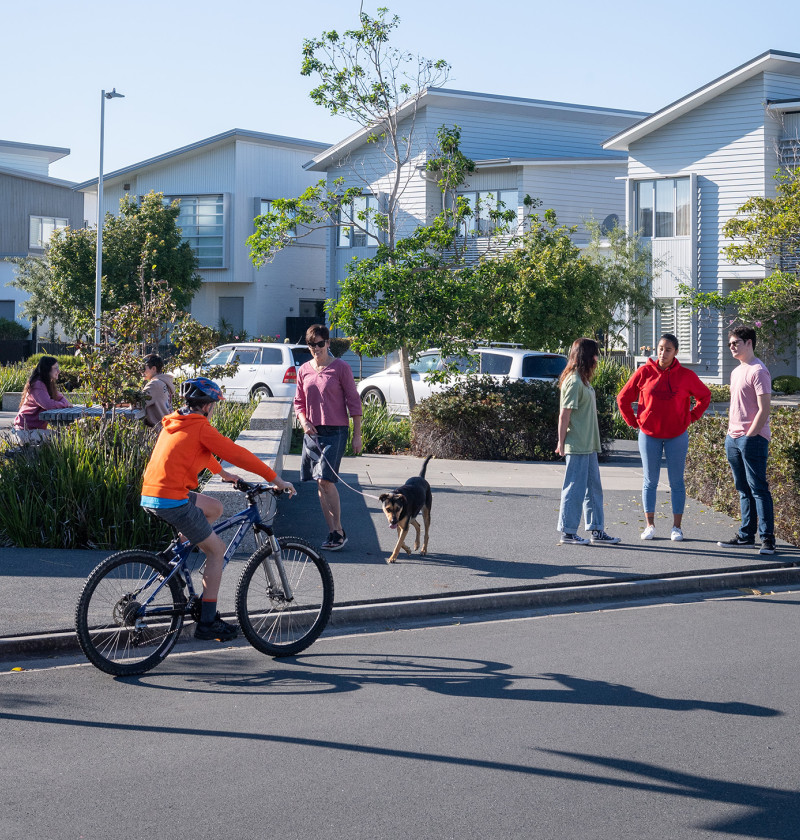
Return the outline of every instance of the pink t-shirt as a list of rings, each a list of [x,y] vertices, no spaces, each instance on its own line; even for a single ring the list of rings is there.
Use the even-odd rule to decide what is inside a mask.
[[[731,373],[731,398],[729,414],[728,434],[734,438],[744,436],[751,426],[758,411],[758,395],[771,395],[771,376],[767,368],[761,360],[754,357],[750,364],[741,363]],[[769,440],[771,436],[769,417],[759,434]]]
[[[348,411],[350,416],[362,416],[362,405],[356,388],[352,371],[348,364],[336,358],[320,371],[315,370],[310,361],[300,367],[297,377],[297,389],[294,404],[296,412],[302,412],[313,425],[347,426],[349,422]]]

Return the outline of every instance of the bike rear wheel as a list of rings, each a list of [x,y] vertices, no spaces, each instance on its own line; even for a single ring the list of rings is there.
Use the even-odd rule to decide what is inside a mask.
[[[164,580],[172,570],[168,564],[149,552],[132,550],[117,553],[104,560],[90,573],[77,604],[75,619],[77,635],[81,648],[91,663],[104,672],[117,676],[141,674],[151,669],[165,658],[177,641],[183,624],[186,601],[182,584],[176,575],[162,586]]]
[[[291,592],[291,598],[287,597],[271,546],[267,544],[258,549],[248,560],[238,583],[236,601],[237,616],[244,635],[257,650],[274,657],[295,655],[310,646],[321,634],[328,622],[333,604],[334,588],[332,575],[325,559],[306,541],[294,537],[281,537],[278,541],[281,547],[282,564]]]

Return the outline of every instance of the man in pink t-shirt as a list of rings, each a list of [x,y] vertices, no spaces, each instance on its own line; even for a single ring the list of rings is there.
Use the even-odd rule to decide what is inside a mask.
[[[740,495],[741,525],[736,536],[726,541],[718,541],[718,545],[724,547],[738,547],[755,546],[755,534],[758,529],[761,542],[759,554],[772,555],[775,551],[773,502],[766,475],[770,431],[769,416],[771,397],[771,376],[763,362],[755,356],[756,333],[752,327],[737,327],[729,333],[728,346],[740,365],[731,374],[731,397],[728,428],[725,444],[726,455],[732,470],[735,486]]]

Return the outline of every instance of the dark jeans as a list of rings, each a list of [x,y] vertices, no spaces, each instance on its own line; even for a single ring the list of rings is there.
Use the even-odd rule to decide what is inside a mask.
[[[752,437],[742,436],[734,439],[728,434],[725,441],[725,451],[733,474],[735,486],[740,495],[741,523],[739,534],[740,538],[753,539],[757,529],[762,540],[766,537],[774,539],[774,526],[773,503],[766,476],[766,469],[769,443],[761,434]]]

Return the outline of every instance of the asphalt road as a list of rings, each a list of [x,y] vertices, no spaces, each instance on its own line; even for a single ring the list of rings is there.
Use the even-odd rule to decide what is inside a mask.
[[[0,812],[2,840],[129,837],[256,838],[456,838],[460,840],[531,837],[553,840],[651,840],[709,838],[797,838],[800,821],[800,768],[797,761],[800,594],[780,593],[523,616],[347,636],[325,636],[298,660],[270,661],[247,647],[212,647],[172,656],[155,671],[136,679],[114,680],[83,663],[0,674],[0,734],[4,808]]]

